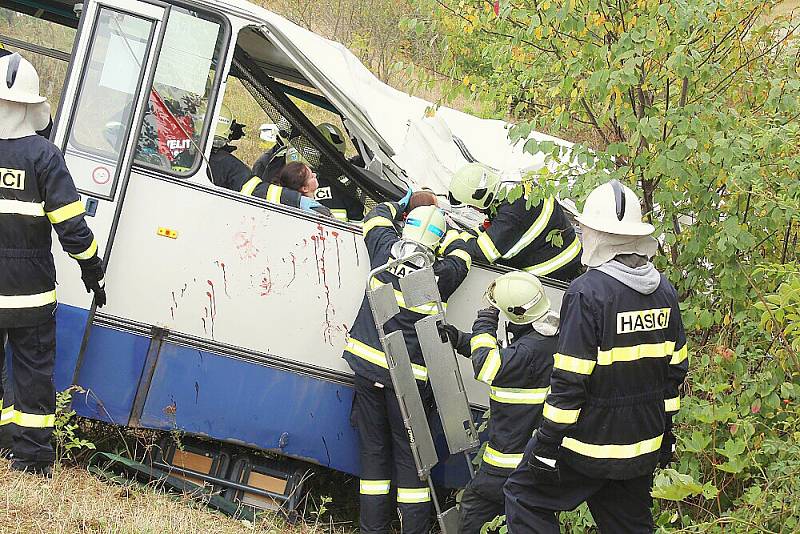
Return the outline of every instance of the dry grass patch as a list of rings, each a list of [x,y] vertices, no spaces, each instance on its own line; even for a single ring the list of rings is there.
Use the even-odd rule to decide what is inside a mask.
[[[81,467],[58,467],[50,480],[9,470],[9,461],[0,460],[0,533],[41,533],[46,534],[105,533],[123,534],[178,533],[231,534],[246,533],[283,533],[310,534],[343,531],[322,523],[290,526],[277,515],[260,515],[254,523],[236,520],[204,507],[188,497],[168,495],[147,487],[135,485],[122,486],[103,482]]]

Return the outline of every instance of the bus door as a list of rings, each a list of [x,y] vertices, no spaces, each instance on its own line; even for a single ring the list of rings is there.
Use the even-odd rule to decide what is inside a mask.
[[[148,101],[148,92],[143,90],[151,85],[169,5],[131,0],[103,0],[86,3],[75,45],[73,57],[62,94],[62,102],[54,129],[53,141],[63,152],[68,166],[85,206],[87,221],[95,235],[101,254],[107,262],[112,251],[113,239],[132,164],[142,117]],[[77,264],[56,246],[54,250],[59,277],[57,321],[59,332],[56,383],[60,389],[71,383],[73,371],[93,312],[91,296],[83,289]]]

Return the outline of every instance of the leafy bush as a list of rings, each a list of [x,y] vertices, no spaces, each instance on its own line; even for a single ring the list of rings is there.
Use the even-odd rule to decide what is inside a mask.
[[[439,34],[444,61],[436,67],[460,81],[448,94],[480,100],[499,117],[517,120],[508,136],[530,153],[545,152],[549,171],[528,178],[541,184],[539,196],[555,193],[581,201],[596,184],[615,177],[640,191],[646,216],[656,227],[661,241],[655,263],[675,284],[681,296],[684,323],[690,338],[691,369],[677,426],[679,462],[675,471],[660,471],[656,477],[657,521],[663,530],[691,532],[785,532],[797,530],[800,510],[792,495],[797,490],[798,432],[800,282],[797,270],[797,218],[800,205],[800,123],[800,62],[795,42],[799,25],[776,0],[534,0],[489,2],[480,0],[416,0],[417,11],[430,14],[407,23]],[[554,143],[528,139],[532,129],[579,141],[569,152]],[[565,517],[567,530],[585,528],[581,514]]]

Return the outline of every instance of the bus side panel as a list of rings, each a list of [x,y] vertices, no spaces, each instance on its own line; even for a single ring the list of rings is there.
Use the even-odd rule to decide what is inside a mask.
[[[147,337],[104,327],[93,326],[80,371],[77,382],[86,392],[74,394],[73,407],[79,415],[120,425],[127,425],[142,372],[150,341]]]
[[[166,343],[161,349],[149,392],[140,421],[143,427],[167,430],[179,429],[186,432],[273,451],[351,473],[359,472],[357,431],[348,423],[353,394],[351,387],[191,348]]]
[[[80,350],[84,332],[87,323],[89,310],[64,304],[59,302],[56,311],[56,353],[54,379],[57,391],[62,391],[72,385],[75,368]]]

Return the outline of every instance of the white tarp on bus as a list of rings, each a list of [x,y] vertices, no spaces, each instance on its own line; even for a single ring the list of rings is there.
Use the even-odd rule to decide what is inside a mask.
[[[397,90],[381,82],[345,46],[322,37],[264,9],[239,0],[229,0],[227,2],[264,20],[296,47],[327,81],[334,87],[359,111],[394,154],[392,158],[398,166],[404,170],[417,187],[426,186],[439,193],[446,193],[451,174],[468,161],[453,140],[453,136],[460,139],[470,154],[477,160],[500,170],[507,180],[518,179],[521,171],[542,168],[544,157],[524,153],[522,141],[513,147],[508,140],[508,124],[504,121],[483,119],[446,107],[439,107],[433,116],[429,116],[432,103]],[[572,143],[533,131],[530,137],[542,141],[551,141],[569,148]]]

